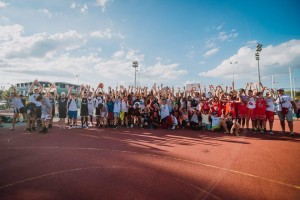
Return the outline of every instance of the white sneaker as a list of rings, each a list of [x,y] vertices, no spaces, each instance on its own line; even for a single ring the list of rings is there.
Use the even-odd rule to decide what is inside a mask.
[[[271,135],[275,134],[271,131],[268,133]]]
[[[69,126],[69,129],[72,129],[72,126]]]
[[[171,129],[174,130],[175,129],[175,125],[173,125]]]

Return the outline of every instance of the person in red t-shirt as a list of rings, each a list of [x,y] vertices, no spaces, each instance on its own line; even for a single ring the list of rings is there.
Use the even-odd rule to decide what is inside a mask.
[[[222,115],[221,102],[220,104],[219,99],[218,97],[214,97],[213,102],[211,104],[211,113],[215,113],[216,112],[218,113],[218,117],[220,117]]]
[[[236,119],[237,115],[236,117],[235,103],[232,99],[232,95],[230,93],[227,97],[227,99],[225,107],[225,115],[228,115],[230,113],[233,119]]]
[[[238,93],[236,104],[237,104],[237,115],[239,123],[243,126],[241,127],[244,128],[246,120],[247,112],[247,96],[245,95],[245,91],[242,87],[239,91],[239,95]]]
[[[263,94],[262,92],[258,92],[257,95],[258,96],[256,100],[256,106],[255,111],[257,123],[256,121],[257,128],[262,132],[260,133],[265,133],[266,131],[266,109],[267,107],[265,99],[263,98]]]

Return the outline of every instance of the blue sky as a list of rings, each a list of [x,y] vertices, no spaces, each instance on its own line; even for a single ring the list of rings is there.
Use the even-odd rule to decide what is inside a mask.
[[[258,82],[257,62],[254,57],[256,42],[263,44],[260,63],[262,82],[271,88],[271,74],[275,82],[274,87],[289,87],[288,67],[292,69],[295,86],[300,88],[300,39],[299,12],[300,2],[291,0],[259,1],[191,0],[187,1],[179,0],[69,0],[53,0],[49,1],[33,0],[22,1],[16,0],[0,0],[0,84],[30,81],[36,78],[40,80],[78,82],[74,75],[80,74],[80,82],[96,86],[99,82],[103,82],[107,85],[133,85],[134,77],[134,69],[130,66],[133,60],[139,60],[138,85],[150,86],[155,82],[171,86],[182,86],[187,83],[216,84],[229,85],[233,78],[233,71],[237,87],[242,87],[247,82]],[[239,62],[233,66],[230,62]]]

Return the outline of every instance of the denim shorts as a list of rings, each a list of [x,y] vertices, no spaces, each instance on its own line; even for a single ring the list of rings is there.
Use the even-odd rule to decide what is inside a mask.
[[[77,119],[77,111],[69,111],[69,119]]]

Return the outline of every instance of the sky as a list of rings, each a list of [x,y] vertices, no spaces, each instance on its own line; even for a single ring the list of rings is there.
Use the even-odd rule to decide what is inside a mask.
[[[191,0],[43,0],[0,0],[0,85],[5,87],[10,84],[32,81],[36,79],[53,82],[58,81],[91,85],[95,88],[101,81],[105,86],[134,85],[135,75],[135,70],[132,66],[132,61],[136,60],[139,64],[136,74],[137,85],[151,87],[154,83],[177,87],[181,87],[190,83],[198,83],[202,85],[230,85],[234,79],[236,87],[244,87],[247,82],[258,82],[258,63],[255,57],[257,42],[263,45],[260,54],[259,65],[262,83],[268,87],[290,88],[289,67],[292,73],[292,82],[296,88],[300,88],[300,28],[299,24],[300,14],[299,10],[300,2],[296,0]]]

